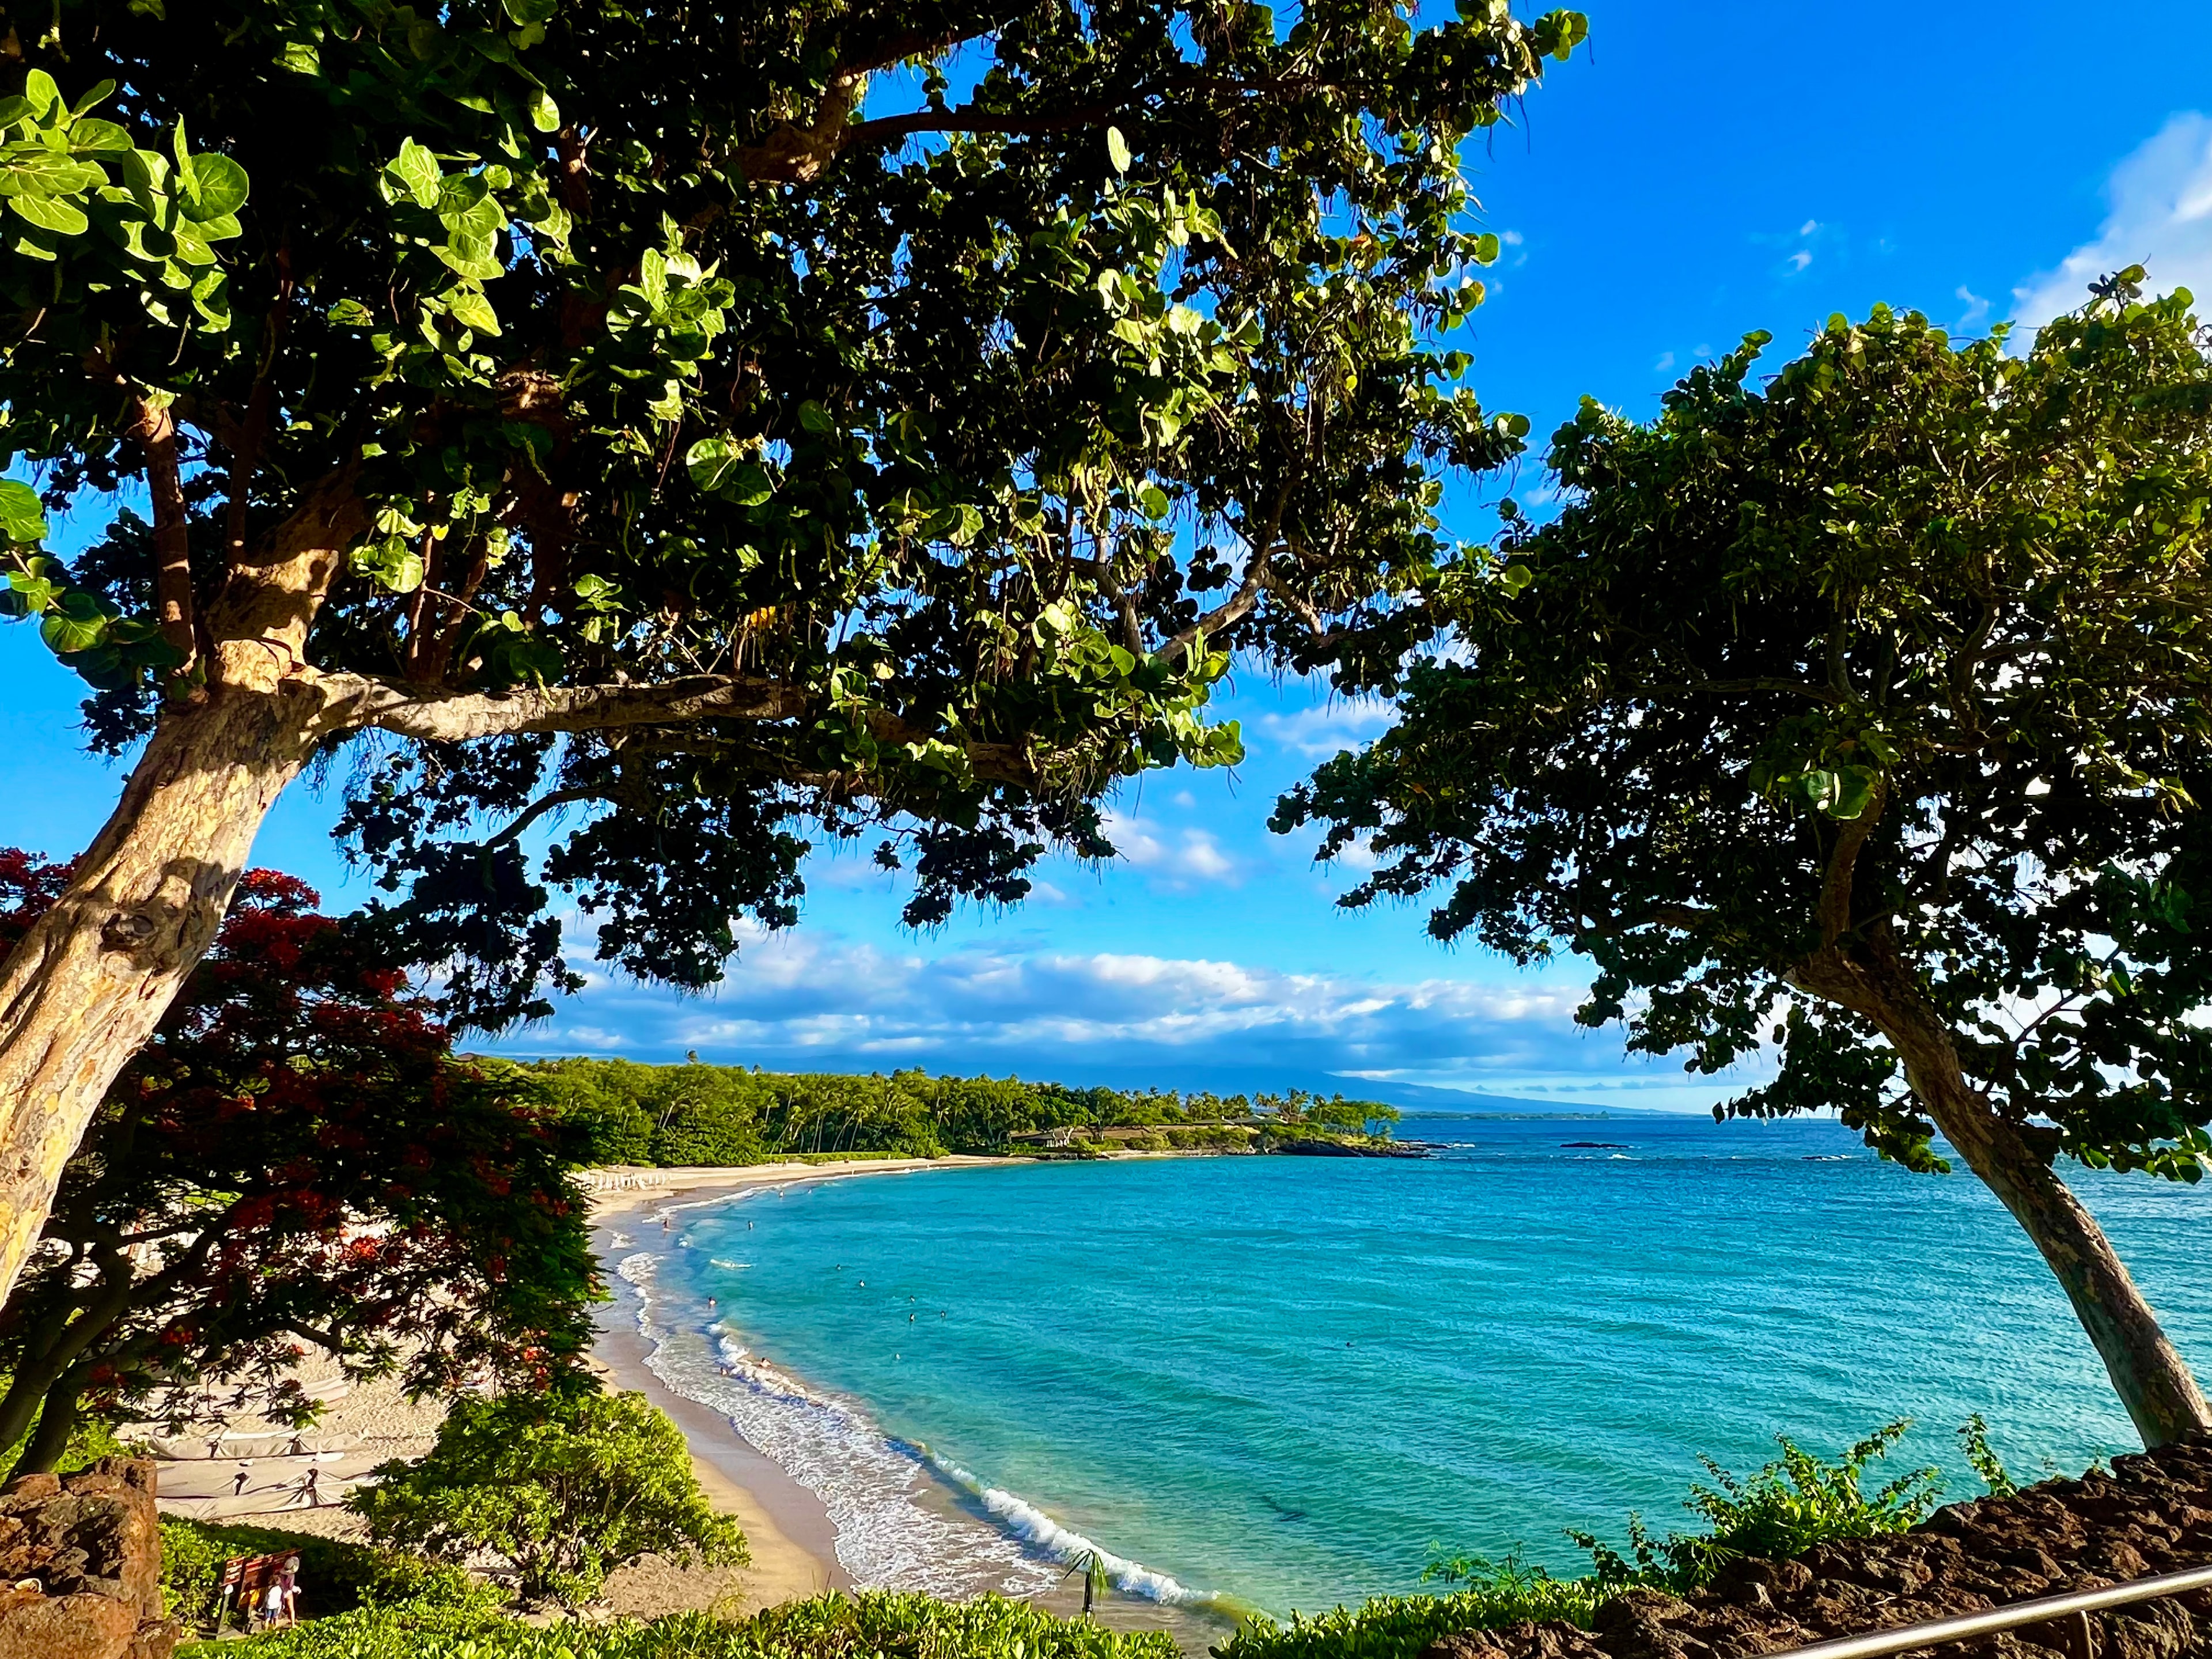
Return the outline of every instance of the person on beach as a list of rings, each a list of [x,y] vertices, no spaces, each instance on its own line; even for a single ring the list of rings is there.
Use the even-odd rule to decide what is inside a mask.
[[[713,1310],[717,1307],[716,1299],[709,1295],[706,1299],[706,1304],[709,1310]]]
[[[301,1492],[309,1507],[319,1507],[319,1471],[318,1467],[310,1466],[301,1483]]]
[[[246,1490],[251,1476],[252,1465],[249,1460],[240,1460],[235,1469],[233,1484],[233,1498],[242,1496]]]

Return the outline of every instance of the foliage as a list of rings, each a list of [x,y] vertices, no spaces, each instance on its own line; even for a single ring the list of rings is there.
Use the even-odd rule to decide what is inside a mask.
[[[1761,394],[1747,383],[1763,337],[1684,380],[1649,428],[1586,405],[1550,453],[1571,503],[1441,591],[1466,651],[1417,672],[1398,727],[1364,755],[1339,757],[1282,802],[1277,825],[1328,820],[1325,854],[1366,836],[1383,863],[1345,903],[1454,884],[1430,927],[1534,961],[1564,941],[1597,965],[1584,1023],[1626,1018],[1633,1049],[1690,1051],[1690,1069],[1714,1074],[1772,1041],[1781,1073],[1726,1109],[1758,1115],[1835,1106],[1885,1154],[1931,1168],[1930,1126],[1869,1018],[1811,988],[1807,964],[1832,948],[1893,958],[1951,1029],[1971,1083],[2051,1155],[2194,1181],[2212,1144],[2212,1033],[2191,1018],[2212,995],[2212,964],[2193,918],[2212,881],[2205,794],[2212,378],[2185,294],[2145,304],[2125,279],[2013,356],[2002,337],[1954,344],[1917,314],[1838,319]],[[1828,885],[1838,848],[1855,848],[1839,896]]]
[[[410,959],[435,963],[454,1019],[499,1026],[568,983],[549,887],[574,895],[608,963],[690,987],[719,978],[745,918],[792,922],[811,842],[885,829],[878,858],[914,870],[910,921],[940,920],[963,895],[1012,902],[1047,846],[1105,854],[1097,796],[1147,766],[1233,762],[1238,735],[1201,714],[1232,653],[1382,681],[1431,624],[1407,595],[1449,546],[1433,514],[1447,472],[1515,453],[1527,422],[1481,410],[1455,343],[1499,244],[1476,224],[1461,151],[1584,37],[1578,13],[1521,21],[1498,0],[1431,15],[1339,3],[1287,15],[1147,0],[1109,9],[897,3],[766,9],[685,0],[5,0],[9,240],[0,253],[0,295],[20,319],[0,356],[7,456],[37,471],[49,512],[95,511],[106,530],[70,562],[47,553],[39,501],[10,484],[3,512],[14,605],[92,685],[95,742],[119,751],[167,711],[184,753],[195,710],[287,686],[331,746],[374,727],[402,741],[362,755],[345,825],[393,899],[382,921]],[[870,78],[915,70],[919,100]]]
[[[37,1254],[0,1313],[0,1361],[13,1373],[0,1403],[0,1444],[40,1420],[21,1467],[50,1467],[83,1400],[107,1415],[204,1418],[215,1396],[302,1425],[319,1410],[289,1372],[311,1342],[358,1378],[391,1371],[404,1351],[408,1386],[425,1392],[483,1372],[543,1380],[586,1345],[597,1273],[565,1171],[581,1141],[533,1106],[510,1067],[453,1060],[443,1030],[351,927],[317,914],[315,893],[289,877],[249,871],[216,945],[117,1083],[62,1184]],[[0,947],[13,942],[70,873],[15,849],[0,849]]]
[[[682,1431],[641,1395],[569,1389],[560,1392],[462,1399],[453,1405],[431,1453],[416,1462],[386,1462],[348,1501],[367,1518],[376,1541],[458,1562],[486,1549],[513,1563],[525,1597],[574,1604],[594,1595],[610,1571],[653,1552],[682,1562],[734,1563],[746,1559],[744,1540],[735,1523],[714,1512],[701,1492]]]
[[[1223,1659],[1412,1659],[1437,1638],[1455,1632],[1504,1627],[1527,1620],[1562,1620],[1585,1626],[1612,1588],[1595,1579],[1558,1579],[1513,1553],[1498,1561],[1478,1556],[1447,1556],[1437,1553],[1422,1576],[1459,1586],[1445,1595],[1421,1594],[1370,1598],[1356,1608],[1336,1607],[1316,1616],[1293,1615],[1287,1626],[1249,1621],[1214,1652]]]
[[[2212,363],[2186,292],[2145,302],[2139,270],[2121,273],[2014,356],[2003,336],[1956,343],[1916,313],[1837,319],[1762,390],[1750,380],[1765,336],[1683,380],[1646,426],[1586,404],[1549,452],[1566,504],[1541,526],[1510,510],[1502,547],[1440,574],[1431,590],[1457,645],[1409,674],[1396,726],[1362,753],[1340,755],[1278,804],[1274,828],[1322,822],[1322,858],[1363,843],[1378,861],[1344,904],[1448,890],[1429,920],[1437,939],[1469,935],[1524,963],[1571,947],[1595,965],[1582,1023],[1625,1022],[1629,1046],[1717,1076],[1771,1046],[1775,1074],[1716,1111],[1757,1117],[1834,1109],[1881,1153],[1920,1170],[1948,1170],[1931,1143],[1939,1132],[2028,1231],[2068,1293],[2148,1444],[2212,1425],[2203,1395],[2106,1239],[2053,1172],[2057,1158],[2194,1182],[2212,1153],[2212,962],[2201,915],[2212,889]]]
[[[1015,1135],[1060,1127],[1157,1127],[1174,1146],[1243,1150],[1252,1139],[1246,1129],[1211,1127],[1265,1116],[1324,1131],[1387,1129],[1399,1115],[1385,1104],[1292,1093],[1280,1097],[1087,1088],[988,1078],[933,1077],[916,1069],[870,1076],[775,1073],[698,1064],[653,1067],[624,1060],[562,1060],[528,1068],[542,1098],[585,1139],[592,1163],[676,1166],[736,1164],[826,1153],[865,1152],[921,1157],[1007,1152]]]
[[[1163,1632],[1118,1632],[1087,1620],[1059,1618],[1024,1601],[990,1594],[956,1604],[912,1594],[831,1593],[732,1622],[698,1613],[600,1625],[536,1626],[509,1618],[489,1618],[413,1607],[370,1609],[256,1638],[240,1651],[254,1659],[1178,1659],[1173,1638]]]
[[[1986,1424],[1980,1413],[1975,1413],[1957,1431],[1966,1462],[1983,1483],[1989,1496],[2002,1498],[2013,1496],[2020,1490],[1996,1452],[1990,1443]]]
[[[1597,1584],[1610,1588],[1647,1583],[1683,1593],[1702,1588],[1729,1561],[1747,1556],[1776,1559],[1794,1556],[1818,1542],[1905,1532],[1933,1512],[1942,1485],[1939,1472],[1930,1466],[1904,1473],[1870,1495],[1863,1489],[1865,1465],[1886,1455],[1911,1425],[1903,1418],[1870,1433],[1831,1464],[1778,1436],[1784,1455],[1741,1480],[1709,1458],[1701,1459],[1716,1485],[1693,1484],[1685,1506],[1708,1523],[1706,1532],[1655,1538],[1635,1515],[1629,1519],[1630,1549],[1627,1557],[1585,1532],[1569,1534],[1592,1556]]]
[[[496,1587],[477,1582],[459,1567],[340,1540],[259,1527],[216,1524],[164,1516],[161,1521],[161,1583],[167,1613],[191,1629],[211,1629],[219,1602],[222,1565],[230,1558],[287,1553],[301,1557],[303,1608],[310,1618],[323,1618],[365,1606],[489,1612],[505,1599]]]
[[[1457,1587],[1447,1594],[1378,1597],[1352,1610],[1340,1607],[1317,1617],[1293,1617],[1287,1626],[1249,1623],[1217,1652],[1222,1659],[1413,1659],[1429,1643],[1450,1632],[1501,1628],[1527,1620],[1562,1620],[1588,1627],[1598,1607],[1620,1589],[1644,1585],[1680,1594],[1700,1589],[1728,1561],[1747,1554],[1780,1559],[1819,1543],[1904,1531],[1933,1510],[1940,1478],[1931,1468],[1908,1472],[1871,1495],[1863,1489],[1865,1465],[1884,1456],[1911,1425],[1901,1419],[1859,1440],[1832,1464],[1779,1437],[1784,1456],[1741,1480],[1705,1458],[1713,1485],[1693,1484],[1685,1506],[1707,1523],[1707,1532],[1655,1537],[1637,1515],[1628,1517],[1626,1554],[1588,1534],[1571,1531],[1570,1537],[1591,1555],[1595,1571],[1580,1578],[1559,1579],[1512,1552],[1500,1560],[1433,1548],[1422,1577]]]

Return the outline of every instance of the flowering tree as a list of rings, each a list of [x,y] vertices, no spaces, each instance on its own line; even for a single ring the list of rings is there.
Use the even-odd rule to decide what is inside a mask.
[[[428,1390],[476,1376],[544,1382],[589,1340],[586,1307],[598,1291],[581,1212],[566,1181],[567,1138],[518,1097],[514,1075],[452,1058],[442,1030],[345,925],[315,913],[316,895],[290,877],[249,871],[217,939],[149,1042],[119,1075],[64,1179],[38,1249],[0,1314],[0,1446],[33,1431],[18,1472],[52,1468],[85,1403],[179,1419],[204,1415],[226,1395],[281,1420],[307,1425],[318,1409],[288,1372],[312,1348],[357,1379],[404,1368],[410,1387]],[[9,848],[0,853],[0,939],[18,936],[68,883],[70,870]]]

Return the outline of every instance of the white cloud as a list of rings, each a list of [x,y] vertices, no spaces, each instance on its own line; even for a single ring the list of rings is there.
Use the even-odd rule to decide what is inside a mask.
[[[1173,831],[1131,814],[1109,810],[1104,816],[1104,831],[1121,854],[1122,861],[1176,884],[1193,880],[1218,881],[1237,876],[1243,866],[1222,848],[1212,832],[1192,827]]]
[[[1501,234],[1501,240],[1504,244],[1510,246],[1519,246],[1523,244],[1524,239],[1522,233],[1516,230],[1508,230]]]
[[[1430,978],[1395,982],[1350,975],[1289,972],[1251,963],[1127,951],[1030,951],[975,945],[933,953],[888,950],[822,931],[764,936],[751,931],[725,986],[706,998],[609,982],[567,1004],[550,1024],[517,1034],[500,1046],[517,1054],[622,1051],[642,1060],[678,1060],[690,1048],[715,1061],[789,1069],[866,1070],[914,1064],[940,1070],[1195,1087],[1255,1088],[1359,1076],[1497,1095],[1695,1108],[1734,1091],[1726,1084],[1686,1083],[1673,1065],[1627,1060],[1617,1030],[1583,1031],[1571,1020],[1582,982],[1576,970],[1525,975],[1501,967],[1487,980]]]
[[[1327,758],[1343,750],[1359,746],[1380,733],[1392,723],[1393,711],[1387,701],[1364,699],[1334,700],[1289,714],[1266,714],[1251,723],[1270,743],[1310,758]]]
[[[2118,164],[2106,183],[2108,212],[2095,240],[2075,248],[2053,271],[2040,273],[2014,290],[2014,319],[2035,327],[2084,302],[2090,283],[2131,264],[2144,264],[2152,289],[2163,293],[2180,285],[2212,297],[2212,117],[2193,112],[2174,115],[2160,132]]]
[[[1989,299],[1974,294],[1966,285],[1961,284],[1955,290],[1955,296],[1965,304],[1966,308],[1958,320],[1958,326],[1971,326],[1982,321],[1988,314],[1991,303]]]
[[[1671,350],[1661,354],[1653,365],[1653,373],[1664,373],[1673,369],[1676,361],[1674,354]]]
[[[1802,238],[1810,237],[1820,228],[1818,220],[1808,218],[1801,227],[1797,234]]]
[[[1801,249],[1791,255],[1787,262],[1794,270],[1801,272],[1808,267],[1814,257],[1809,250]]]

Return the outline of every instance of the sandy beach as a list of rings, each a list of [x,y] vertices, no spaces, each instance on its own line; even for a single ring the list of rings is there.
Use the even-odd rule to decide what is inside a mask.
[[[673,1393],[647,1368],[646,1347],[625,1302],[601,1309],[592,1358],[610,1387],[641,1393],[684,1430],[702,1491],[744,1528],[753,1561],[745,1569],[678,1569],[657,1563],[641,1564],[610,1583],[610,1600],[620,1612],[656,1613],[713,1607],[751,1611],[833,1588],[850,1588],[851,1579],[837,1563],[836,1530],[820,1499],[743,1439],[728,1422],[709,1408]],[[744,1192],[870,1175],[993,1166],[1026,1162],[1017,1158],[953,1156],[941,1158],[880,1158],[821,1164],[792,1162],[738,1167],[605,1170],[590,1172],[594,1248],[611,1282],[615,1263],[626,1251],[615,1235],[667,1208],[710,1202]]]
[[[126,1433],[150,1443],[161,1461],[159,1506],[166,1512],[206,1522],[244,1523],[365,1542],[365,1523],[342,1505],[344,1496],[377,1463],[427,1454],[444,1414],[438,1401],[410,1401],[393,1378],[352,1385],[311,1358],[296,1375],[326,1407],[319,1423],[306,1433],[246,1414],[173,1437],[145,1425]],[[751,1611],[851,1583],[837,1564],[835,1530],[820,1501],[748,1444],[714,1411],[672,1393],[647,1366],[645,1346],[623,1309],[603,1308],[591,1361],[610,1388],[641,1393],[685,1431],[700,1486],[717,1508],[737,1518],[747,1538],[751,1563],[735,1569],[682,1568],[652,1557],[611,1577],[605,1596],[613,1612],[643,1615],[713,1607],[732,1613]],[[616,1169],[585,1172],[595,1249],[611,1276],[618,1231],[641,1214],[761,1188],[876,1174],[991,1165],[1026,1160],[953,1157],[859,1160],[822,1165],[794,1162],[732,1168]]]

